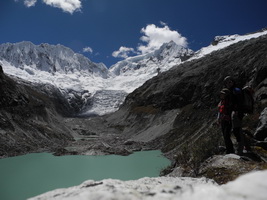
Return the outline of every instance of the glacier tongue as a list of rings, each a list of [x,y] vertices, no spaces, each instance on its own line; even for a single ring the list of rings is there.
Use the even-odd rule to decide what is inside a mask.
[[[128,93],[122,90],[97,90],[92,98],[92,100],[93,104],[91,106],[87,107],[85,111],[79,115],[84,116],[98,115],[102,115],[113,112],[119,108],[119,107],[123,102],[125,98]]]

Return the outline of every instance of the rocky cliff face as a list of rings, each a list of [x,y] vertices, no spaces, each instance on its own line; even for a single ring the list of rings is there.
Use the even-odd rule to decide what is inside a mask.
[[[66,145],[66,143],[72,139],[69,131],[62,122],[62,117],[58,114],[65,109],[55,95],[54,100],[49,98],[46,94],[38,90],[28,83],[18,79],[7,77],[4,73],[1,66],[0,71],[0,137],[0,157],[5,156],[12,156],[43,149],[56,149],[62,146]]]

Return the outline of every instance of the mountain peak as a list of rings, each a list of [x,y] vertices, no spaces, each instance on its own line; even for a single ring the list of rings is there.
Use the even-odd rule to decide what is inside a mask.
[[[134,57],[130,57],[111,66],[110,71],[117,75],[133,73],[138,73],[142,74],[146,73],[153,73],[157,74],[156,69],[160,67],[161,71],[165,71],[169,69],[175,65],[179,64],[183,61],[191,57],[194,53],[192,50],[177,44],[173,41],[171,40],[170,42],[162,44],[162,46],[158,49],[153,52],[148,53],[143,55],[139,55]]]
[[[89,75],[100,76],[106,78],[110,76],[107,68],[104,64],[100,64],[94,63],[86,57],[80,54],[75,53],[72,49],[59,44],[55,45],[51,45],[46,43],[43,43],[39,45],[34,45],[32,42],[25,41],[13,44],[9,43],[0,45],[0,58],[3,59],[12,65],[23,70],[25,66],[54,74],[56,72],[65,74],[77,72],[77,71],[85,73]]]

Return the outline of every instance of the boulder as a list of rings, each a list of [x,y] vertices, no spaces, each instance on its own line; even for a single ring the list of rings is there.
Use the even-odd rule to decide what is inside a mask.
[[[267,168],[267,167],[266,163],[260,163],[256,166],[254,161],[253,163],[249,157],[234,155],[236,154],[228,154],[224,155],[215,155],[209,158],[204,162],[201,165],[199,171],[199,176],[203,176],[208,178],[212,178],[213,180],[219,184],[224,184],[230,181],[234,180],[241,175],[249,172],[255,170],[263,170]]]

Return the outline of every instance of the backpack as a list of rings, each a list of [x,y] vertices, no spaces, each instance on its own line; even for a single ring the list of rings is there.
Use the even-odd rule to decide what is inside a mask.
[[[243,101],[242,105],[242,109],[245,114],[252,114],[254,110],[254,91],[251,87],[247,86],[246,86],[242,88]]]

